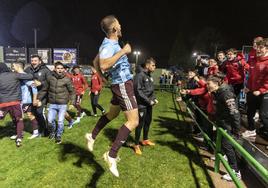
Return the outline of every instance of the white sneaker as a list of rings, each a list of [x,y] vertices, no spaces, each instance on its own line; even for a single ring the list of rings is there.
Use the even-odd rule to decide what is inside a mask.
[[[73,125],[79,123],[80,123],[80,118],[78,117],[73,123]]]
[[[86,113],[84,112],[81,113],[81,117],[82,119],[85,115],[86,117]]]
[[[16,140],[17,139],[17,135],[13,135],[9,138],[12,140]]]
[[[227,181],[233,181],[230,175],[228,174],[226,174],[222,176],[222,180],[223,179]],[[240,171],[236,172],[235,171],[234,169],[233,171],[238,179],[239,180],[241,180],[241,175]]]
[[[252,131],[248,130],[243,133],[242,132],[242,137],[246,138],[251,137],[256,137],[256,129]]]
[[[16,138],[16,146],[19,147],[23,144],[21,144],[22,140],[23,139],[18,138],[17,140]]]
[[[118,158],[113,158],[108,155],[109,152],[105,152],[107,153],[104,153],[103,157],[106,163],[108,164],[109,168],[109,169],[114,176],[119,177],[119,173],[117,168],[117,164]]]
[[[228,163],[228,159],[226,155],[224,155],[223,157]],[[214,161],[215,161],[216,157],[215,159],[215,156],[212,156],[210,159]]]
[[[256,112],[254,117],[253,118],[255,122],[258,122],[260,118],[259,116],[259,112]]]
[[[87,133],[85,136],[85,137],[87,141],[87,146],[90,152],[91,151],[92,153],[94,144],[95,141],[92,137],[92,133]]]
[[[27,138],[29,139],[33,139],[39,137],[40,135],[38,132],[37,134],[33,134],[29,137]]]

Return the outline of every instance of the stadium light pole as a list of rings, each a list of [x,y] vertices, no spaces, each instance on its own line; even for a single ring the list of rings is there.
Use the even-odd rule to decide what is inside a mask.
[[[138,64],[138,58],[141,53],[140,51],[134,51],[134,54],[136,58],[135,65],[136,68]]]
[[[34,48],[37,48],[37,31],[39,31],[39,28],[33,28],[34,34]]]
[[[195,57],[197,56],[197,52],[195,52],[192,54],[194,58]]]

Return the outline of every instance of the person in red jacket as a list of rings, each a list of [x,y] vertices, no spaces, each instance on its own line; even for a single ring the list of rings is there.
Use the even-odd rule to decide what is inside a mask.
[[[207,76],[209,76],[217,74],[219,71],[219,69],[217,63],[214,59],[209,59],[208,64],[209,64],[208,73],[207,71]]]
[[[211,93],[208,92],[206,81],[204,78],[198,78],[198,76],[195,76],[194,78],[197,82],[198,84],[198,88],[194,89],[191,89],[181,90],[181,94],[185,95],[186,94],[193,96],[197,96],[198,98],[198,105],[202,111],[203,111],[207,114],[210,119],[214,119],[215,110]],[[200,118],[199,111],[196,111],[197,120],[200,124],[203,130],[211,137],[213,136],[213,127],[207,124],[207,122],[203,122],[203,118]],[[198,134],[197,133],[196,138],[200,137],[202,138],[204,137],[200,134]]]
[[[98,101],[101,89],[102,89],[102,79],[99,75],[94,67],[91,67],[92,72],[91,83],[90,90],[89,94],[91,98],[91,103],[93,112],[93,116],[97,117],[97,113],[96,109],[97,107],[100,111],[101,109],[102,114],[105,114],[105,112],[104,108],[100,105],[99,106]]]
[[[235,95],[238,96],[239,96],[241,89],[243,89],[244,85],[245,73],[245,71],[247,71],[249,67],[244,58],[243,54],[238,54],[236,49],[230,48],[232,49],[227,50],[227,60],[223,68],[223,72],[226,73],[226,79],[229,85],[230,85],[233,87]]]
[[[80,74],[80,68],[78,65],[74,65],[72,69],[72,74],[69,75],[75,89],[76,95],[76,101],[75,106],[77,110],[77,118],[75,122],[73,123],[79,123],[81,118],[82,118],[86,115],[81,106],[82,98],[85,92],[88,87],[88,84],[85,78],[81,72]]]
[[[253,95],[253,91],[254,91],[256,86],[255,81],[258,76],[259,73],[256,72],[260,71],[260,68],[259,63],[257,63],[257,43],[258,43],[264,39],[261,37],[255,37],[253,41],[253,47],[249,53],[248,59],[247,63],[249,64],[248,76],[249,75],[246,86],[245,91],[247,93],[246,98],[247,96],[246,102],[247,100],[247,114],[248,126],[248,130],[241,135],[245,138],[250,137],[255,137],[256,135],[255,121],[254,118],[256,113],[260,106],[260,97],[258,96]]]
[[[259,37],[261,36],[254,38],[253,42],[253,46],[250,52],[249,51],[248,59],[247,63],[250,65],[255,63],[257,60],[257,56],[256,52],[257,48],[257,43],[263,40],[263,37]]]
[[[253,101],[251,102],[255,104],[255,106],[248,106],[249,110],[250,115],[255,114],[256,109],[259,109],[260,113],[260,118],[263,124],[263,126],[259,131],[261,135],[263,135],[267,140],[268,138],[268,39],[262,39],[264,40],[258,42],[257,45],[257,60],[254,65],[250,67],[251,71],[251,73],[249,76],[249,81],[247,87],[248,95],[252,95],[252,99],[254,97]],[[243,134],[244,137],[248,137],[256,135],[256,132],[254,124],[249,123],[249,130],[244,133]]]

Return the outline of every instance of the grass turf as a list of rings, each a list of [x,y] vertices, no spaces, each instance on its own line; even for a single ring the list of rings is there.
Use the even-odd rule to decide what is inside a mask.
[[[157,92],[156,95],[159,101],[158,105],[154,107],[153,118],[149,135],[150,139],[156,142],[156,147],[142,147],[143,154],[140,156],[135,155],[132,149],[126,147],[122,147],[119,153],[121,160],[118,164],[120,177],[116,178],[109,172],[108,168],[102,158],[103,153],[108,150],[117,133],[117,129],[124,123],[124,117],[122,112],[118,118],[113,121],[98,135],[93,154],[86,149],[86,143],[84,137],[85,133],[93,128],[98,118],[89,116],[82,119],[80,123],[70,130],[65,127],[65,131],[63,135],[63,144],[57,145],[52,141],[47,138],[39,138],[31,140],[26,139],[30,136],[30,132],[25,132],[22,147],[16,149],[15,142],[9,139],[13,128],[10,124],[10,118],[6,117],[4,121],[0,121],[0,187],[105,187],[180,187],[212,187],[210,178],[202,162],[195,145],[185,132],[187,126],[184,121],[181,114],[173,100],[172,94],[164,92]],[[100,104],[108,110],[111,94],[109,90],[105,88],[100,97]],[[83,107],[89,111],[91,108],[88,96],[84,96],[83,103]],[[26,131],[30,127],[29,122],[25,121]],[[132,132],[131,137],[135,136]]]

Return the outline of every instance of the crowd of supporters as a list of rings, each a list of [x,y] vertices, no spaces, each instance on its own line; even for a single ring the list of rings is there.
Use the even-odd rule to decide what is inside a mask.
[[[246,139],[259,135],[268,141],[268,38],[256,37],[253,41],[253,47],[248,55],[247,61],[245,55],[232,48],[225,51],[221,51],[217,53],[217,59],[209,59],[204,63],[198,62],[195,70],[188,71],[187,76],[187,80],[180,92],[183,97],[191,98],[208,116],[214,122],[225,130],[231,135],[237,139],[243,137]],[[223,138],[222,143],[222,149],[230,165],[239,179],[241,175],[237,165],[237,162],[234,150],[230,143]],[[213,137],[213,131],[211,126],[207,126],[206,123],[202,123],[200,116],[197,112],[196,117],[202,128],[212,139]],[[241,126],[241,113],[245,111],[247,118],[247,126],[245,131]],[[242,110],[241,101],[241,93],[246,95],[246,102]],[[193,130],[197,137],[202,137],[196,128]],[[227,174],[222,177],[227,180],[231,180],[230,176]]]

